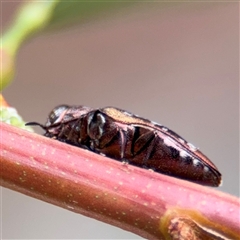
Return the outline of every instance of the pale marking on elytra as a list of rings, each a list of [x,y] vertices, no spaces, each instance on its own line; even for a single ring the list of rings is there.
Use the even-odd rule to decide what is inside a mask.
[[[199,163],[199,160],[197,159],[193,159],[193,163],[196,167]]]
[[[183,144],[186,142],[181,138],[178,138],[179,142]]]
[[[172,138],[167,137],[165,138],[164,139],[164,144],[168,146],[172,146],[173,144],[172,140],[170,139]]]
[[[205,172],[209,171],[209,168],[206,166],[204,166],[204,170]]]
[[[180,156],[183,158],[185,158],[189,155],[186,151],[182,150],[180,152]]]
[[[162,127],[162,125],[154,121],[150,121],[152,124],[157,126]]]
[[[131,116],[132,117],[134,115],[126,111],[124,111],[124,114],[128,115],[126,116]]]
[[[189,143],[186,144],[189,146],[190,150],[194,152],[195,151],[197,151],[197,149],[193,144]]]
[[[164,127],[162,127],[162,130],[166,132],[168,131],[168,128]]]

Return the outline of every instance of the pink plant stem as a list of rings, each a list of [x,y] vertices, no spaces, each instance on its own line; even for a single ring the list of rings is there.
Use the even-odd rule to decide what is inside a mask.
[[[165,239],[168,235],[170,220],[186,217],[203,227],[233,239],[240,239],[240,203],[239,199],[211,188],[204,187],[196,184],[143,169],[119,162],[91,152],[35,134],[28,132],[0,122],[1,141],[0,146],[0,180],[2,186],[81,214],[88,216],[132,232],[148,239]]]

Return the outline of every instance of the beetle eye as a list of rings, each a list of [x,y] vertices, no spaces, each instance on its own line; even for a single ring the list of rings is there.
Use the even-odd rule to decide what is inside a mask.
[[[56,123],[60,122],[62,118],[65,115],[63,114],[68,108],[69,110],[69,106],[67,105],[60,105],[56,107],[50,112],[50,113],[46,123],[46,126],[49,126]]]

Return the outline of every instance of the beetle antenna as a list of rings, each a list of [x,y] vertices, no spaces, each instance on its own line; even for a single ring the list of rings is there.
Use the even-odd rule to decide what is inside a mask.
[[[29,122],[24,125],[26,126],[39,126],[43,129],[46,130],[46,126],[43,125],[37,122]]]

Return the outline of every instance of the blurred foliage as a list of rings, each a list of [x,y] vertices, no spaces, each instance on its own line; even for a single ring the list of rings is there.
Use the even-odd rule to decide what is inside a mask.
[[[109,1],[95,0],[97,1],[74,1],[76,2],[68,1],[61,1],[57,4],[47,27],[48,29],[57,28],[61,28],[65,26],[67,27],[81,23],[86,21],[90,21],[105,17],[111,15],[111,13],[115,13],[121,11],[125,8],[133,5],[135,1],[119,1],[115,0]]]
[[[1,56],[1,75],[0,82],[1,80],[0,88],[1,86],[1,91],[10,83],[14,76],[15,68],[15,61],[17,53],[21,45],[31,36],[45,27],[49,21],[54,9],[58,2],[58,0],[53,1],[43,2],[32,1],[24,3],[18,10],[14,20],[11,25],[7,30],[1,37],[1,50],[0,48]]]
[[[1,38],[2,45],[0,51],[2,59],[0,85],[0,91],[2,91],[13,79],[15,71],[15,61],[17,53],[22,44],[36,33],[45,30],[62,29],[63,27],[67,27],[93,19],[95,20],[105,16],[113,9],[118,12],[125,7],[132,5],[139,1],[119,1],[115,0],[105,1],[100,0],[92,1],[61,1],[57,0],[41,1],[34,0],[30,2],[24,2],[18,10],[12,23]]]
[[[23,43],[38,33],[43,31],[58,30],[88,21],[95,20],[109,16],[112,11],[113,14],[120,12],[125,7],[131,6],[138,1],[120,1],[114,0],[104,1],[100,0],[90,1],[67,1],[53,0],[45,1],[31,0],[33,1],[24,2],[17,10],[14,18],[10,26],[9,26],[1,37],[1,45],[0,49],[1,63],[0,90],[1,91],[8,85],[10,84],[15,74],[15,68],[16,57],[19,50]],[[32,131],[31,127],[26,127],[24,122],[15,109],[4,104],[5,100],[1,97],[0,121]]]

